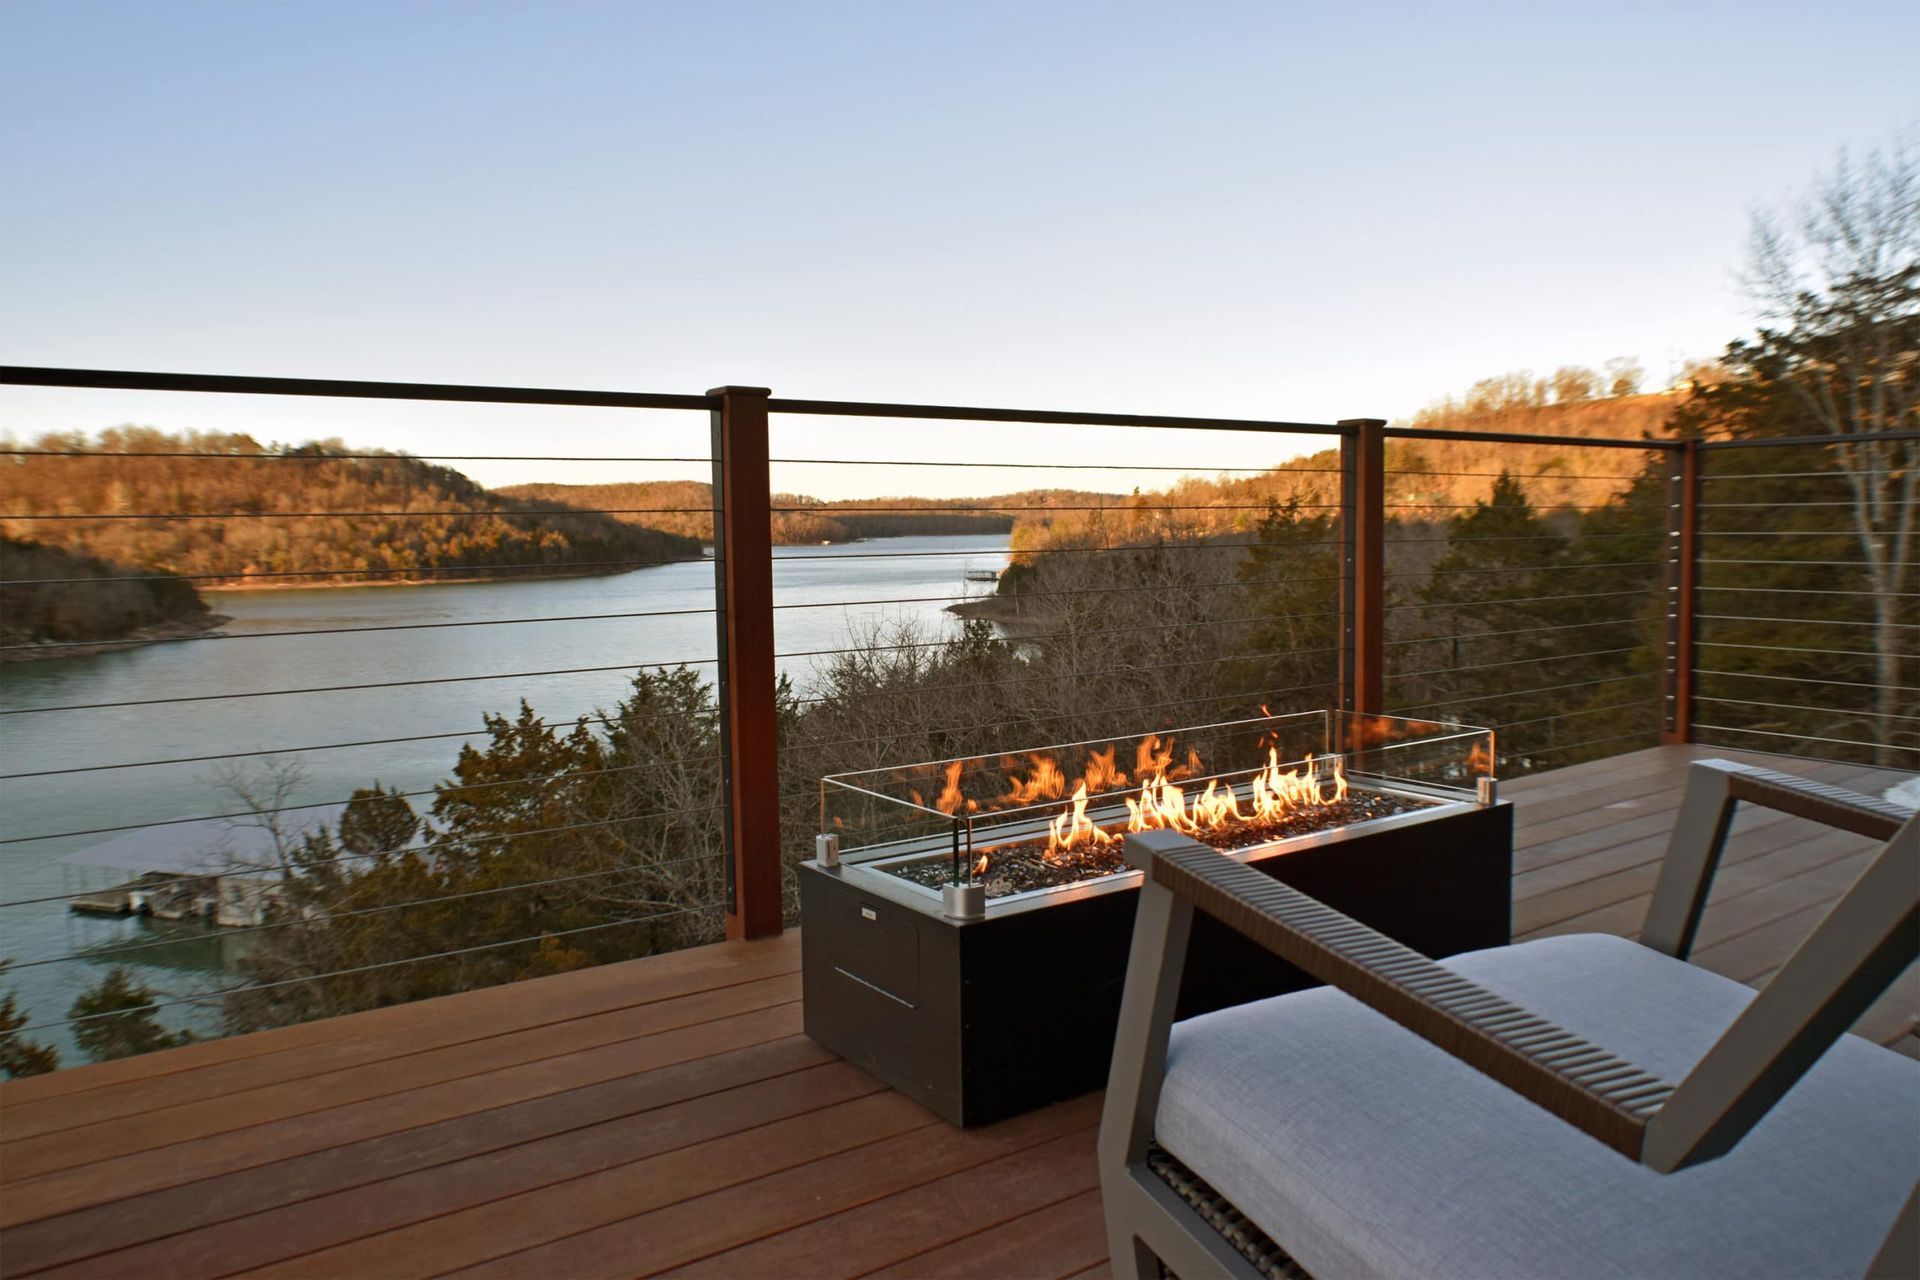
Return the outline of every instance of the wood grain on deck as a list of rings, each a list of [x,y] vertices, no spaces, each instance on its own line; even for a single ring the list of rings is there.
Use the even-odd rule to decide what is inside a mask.
[[[0,1084],[0,1276],[621,1276],[672,1272],[709,1276],[1094,1277],[1108,1275],[1093,1156],[1098,1097],[1082,1098],[982,1130],[958,1132],[801,1036],[798,934],[759,943],[730,943]],[[1691,758],[1732,754],[1854,789],[1877,790],[1891,779],[1880,771],[1695,748],[1658,748],[1505,784],[1518,816],[1514,907],[1517,938],[1593,930],[1634,936],[1643,915]],[[1703,924],[1696,961],[1748,983],[1763,983],[1866,862],[1868,842],[1754,810],[1738,820]],[[1920,978],[1912,972],[1856,1029],[1911,1052]]]

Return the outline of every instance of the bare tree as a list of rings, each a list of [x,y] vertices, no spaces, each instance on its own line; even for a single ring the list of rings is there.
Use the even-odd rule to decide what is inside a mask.
[[[1846,154],[1801,197],[1756,216],[1746,283],[1764,322],[1754,341],[1735,344],[1729,354],[1764,379],[1787,390],[1800,419],[1835,437],[1832,453],[1849,489],[1851,524],[1874,596],[1876,674],[1882,763],[1891,763],[1887,727],[1897,712],[1907,654],[1899,621],[1902,599],[1915,585],[1916,492],[1920,486],[1920,357],[1920,143],[1913,130],[1858,162]]]

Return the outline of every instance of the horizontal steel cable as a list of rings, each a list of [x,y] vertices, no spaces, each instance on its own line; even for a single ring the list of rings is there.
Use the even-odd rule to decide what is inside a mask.
[[[1586,681],[1509,691],[1504,690],[1486,694],[1438,699],[1423,703],[1408,704],[1403,710],[1442,707],[1504,697],[1524,697],[1539,693],[1556,692],[1659,676],[1663,674],[1655,669],[1618,676],[1607,677]]]
[[[1589,622],[1476,633],[1461,633],[1441,636],[1385,641],[1386,645],[1411,645],[1443,643],[1578,629],[1587,629],[1606,626],[1640,625],[1644,620],[1635,618],[1627,618]]]
[[[1304,503],[1284,502],[1241,504],[1219,503],[1176,503],[1117,497],[1113,503],[1103,505],[1051,504],[1037,505],[979,504],[964,506],[918,506],[912,505],[861,507],[809,506],[770,506],[775,514],[805,514],[829,518],[844,514],[890,514],[933,513],[942,515],[999,514],[1010,512],[1098,512],[1116,514],[1152,514],[1165,511],[1266,511],[1276,506],[1282,509],[1339,509],[1341,503]]]
[[[338,807],[343,801],[330,801],[288,805],[265,809],[249,809],[225,813],[193,816],[30,836],[12,836],[0,839],[0,846],[132,831],[141,831],[164,827],[275,816],[280,814]],[[672,811],[661,812],[641,816],[669,816]],[[423,792],[407,794],[431,794]]]
[[[1548,754],[1632,738],[1640,738],[1659,732],[1659,725],[1650,725],[1645,729],[1566,744],[1553,744],[1535,748],[1531,747],[1522,753],[1529,756]]]
[[[1902,629],[1920,629],[1920,623],[1903,623],[1895,622],[1882,624],[1869,620],[1801,618],[1793,619],[1736,615],[1697,614],[1695,620],[1752,623],[1768,623],[1794,626],[1813,625],[1844,626],[1874,626],[1885,625]]]
[[[1279,690],[1254,690],[1205,695],[1165,702],[1103,709],[1102,714],[1118,715],[1252,697],[1279,698],[1294,693],[1334,688],[1334,681],[1329,681]],[[1081,710],[1041,716],[1025,716],[1015,719],[956,726],[937,726],[940,733],[963,733],[1047,723],[1074,718],[1087,714]],[[895,734],[795,744],[802,750],[819,750],[834,746],[867,745],[918,737],[928,730],[916,729]],[[1003,752],[985,752],[977,754],[1007,754]]]
[[[1422,570],[1384,573],[1384,578],[1427,578],[1473,574],[1491,575],[1519,573],[1560,573],[1566,571],[1606,570],[1630,568],[1646,570],[1657,570],[1666,568],[1665,561],[1635,561],[1631,562],[1589,563],[1559,563],[1530,566],[1517,566],[1486,568],[1467,568],[1451,570]],[[1472,539],[1455,541],[1456,546],[1471,545]]]
[[[769,463],[790,465],[921,467],[976,469],[1107,470],[1201,474],[1241,474],[1264,475],[1276,470],[1276,466],[1260,467],[1186,466],[1161,464],[1139,465],[1120,463],[985,462],[918,459],[872,459],[771,457]],[[1286,474],[1342,474],[1338,469],[1285,468]]]
[[[1827,567],[1866,568],[1865,562],[1857,560],[1765,560],[1717,557],[1701,557],[1698,562],[1703,565],[1723,564],[1753,566],[1801,567]]]
[[[1920,592],[1883,592],[1852,590],[1783,588],[1742,586],[1717,586],[1701,585],[1696,590],[1726,592],[1746,592],[1772,594],[1808,594],[1920,599]]]
[[[1456,504],[1421,502],[1389,502],[1382,505],[1389,510],[1458,510],[1469,511],[1490,508],[1490,504],[1483,502]],[[1557,504],[1550,509],[1556,511],[1571,511],[1594,512],[1614,509],[1614,504],[1607,503],[1590,506],[1578,506],[1571,504]]]
[[[1850,508],[1856,505],[1852,499],[1840,500],[1808,500],[1761,502],[1704,502],[1697,504],[1700,509],[1744,509],[1797,510],[1807,508],[1829,507]]]
[[[1445,601],[1433,603],[1388,604],[1386,610],[1445,608],[1462,608],[1480,605],[1506,605],[1549,602],[1567,600],[1582,600],[1649,595],[1645,588],[1638,590],[1629,590],[1534,597],[1462,601]]]
[[[61,711],[98,710],[184,703],[369,690],[631,670],[661,669],[713,664],[716,658],[690,658],[655,662],[448,677],[439,677],[267,690],[19,708],[0,709],[0,717]],[[1057,596],[1095,594],[1160,594],[1199,589],[1339,581],[1337,577],[1306,578],[1284,577],[1267,579],[1230,580],[1163,587],[1069,589],[1021,593],[1018,599],[1043,599]],[[957,602],[991,597],[940,596],[775,605],[775,609],[849,607],[901,603],[925,603],[952,600]],[[410,739],[384,739],[379,742],[402,741]]]
[[[0,781],[66,774],[247,759],[276,755],[351,749],[416,742],[439,741],[486,736],[493,731],[485,726],[477,729],[307,745],[210,754],[202,756],[178,757],[104,765],[80,766],[45,771],[0,775]],[[609,725],[621,723],[618,717],[583,716],[550,722],[553,727],[569,727],[580,724]]]
[[[715,658],[700,658],[648,663],[627,664],[460,676],[433,677],[215,694],[180,695],[171,697],[0,709],[0,717],[55,712],[98,710],[309,694],[357,691],[620,671],[675,668],[711,664]],[[378,740],[382,742],[416,740],[403,738]],[[426,735],[431,737],[460,735]]]
[[[630,872],[645,873],[654,869],[697,863],[718,863],[726,855],[715,853],[697,857],[672,860],[441,895],[345,911],[330,911],[316,918],[298,917],[256,925],[225,926],[197,935],[166,938],[137,945],[106,944],[105,954],[82,952],[10,962],[9,970],[80,961],[112,960],[117,963],[126,956],[152,950],[163,950],[208,941],[223,942],[231,938],[301,926],[327,927],[339,921],[427,905],[609,877]]]
[[[1485,670],[1508,666],[1570,661],[1590,657],[1639,652],[1649,648],[1652,644],[1642,644],[1567,655],[1541,655],[1490,663],[1398,673],[1394,678],[1409,679],[1427,676],[1469,671]]]
[[[1265,544],[1254,542],[1210,542],[1176,543],[1156,543],[1093,547],[1033,548],[1010,553],[1018,558],[1040,555],[1074,554],[1078,555],[1149,551],[1156,552],[1221,550],[1256,548]],[[774,563],[829,560],[976,557],[1001,553],[972,549],[941,551],[814,553],[778,557]],[[1283,549],[1290,551],[1305,547],[1344,545],[1338,539],[1292,544]]]
[[[515,832],[461,835],[411,847],[404,851],[411,855],[430,854],[439,850],[604,828],[657,817],[722,811],[725,804],[711,805],[537,828]],[[276,863],[242,863],[222,872],[184,873],[147,882],[142,888],[157,889],[204,880],[213,874],[258,874],[281,869]],[[303,860],[300,866],[307,868],[338,865],[381,858],[392,855],[376,853],[347,853],[328,858]],[[0,909],[67,901],[76,895],[70,891],[56,894],[0,901]]]
[[[990,600],[1017,600],[1046,599],[1065,596],[1100,595],[1122,596],[1144,594],[1172,595],[1181,592],[1205,589],[1248,587],[1262,585],[1332,583],[1342,581],[1338,575],[1312,577],[1286,576],[1272,578],[1223,580],[1193,583],[1175,583],[1123,588],[1073,588],[1042,591],[1023,591],[1007,596],[983,594],[975,596],[956,595],[774,604],[773,609],[845,608],[908,603],[936,603],[944,601],[967,603]]]
[[[1017,644],[1059,639],[1085,638],[1090,639],[1145,631],[1190,630],[1273,621],[1272,616],[1262,615],[1249,618],[1194,620],[1175,620],[1129,627],[1091,629],[1083,632],[1061,632],[1010,638],[1006,643]],[[776,652],[774,658],[787,658],[835,656],[846,654],[892,652],[906,650],[946,647],[955,643],[951,638],[887,645],[873,645],[809,651]],[[1339,616],[1336,610],[1313,613],[1296,613],[1285,615],[1290,619]]]
[[[641,568],[687,563],[714,563],[712,556],[699,556],[638,560],[590,561],[564,563],[530,562],[493,566],[485,565],[402,566],[360,569],[338,568],[290,571],[247,571],[195,574],[178,573],[134,574],[107,577],[12,579],[0,580],[0,587],[63,584],[116,583],[177,580],[213,582],[233,580],[391,575],[423,575],[453,573],[485,573],[540,569],[556,570],[544,577],[587,576],[572,571],[590,568]]]
[[[1459,541],[1475,543],[1506,542],[1569,541],[1568,535],[1556,534],[1537,535],[1498,535],[1476,536]],[[1577,539],[1582,542],[1617,540],[1662,538],[1665,534],[1645,533],[1598,534],[1581,533]],[[1452,535],[1438,537],[1418,538],[1385,538],[1386,546],[1441,544],[1456,542]]]
[[[702,608],[506,619],[480,619],[457,622],[386,624],[370,626],[304,629],[239,633],[211,633],[173,637],[153,643],[173,644],[224,640],[269,639],[304,636],[356,634],[383,632],[454,629],[473,627],[623,619],[710,614],[715,611],[713,605]],[[97,646],[101,641],[55,642],[0,645],[0,651],[30,649],[35,651]]]
[[[1665,699],[1656,697],[1651,699],[1638,699],[1569,711],[1486,726],[1499,732],[1505,732],[1512,729],[1549,721],[1554,721],[1608,711],[1660,705]]]
[[[487,517],[520,518],[579,515],[682,514],[713,515],[713,508],[583,508],[563,507],[551,509],[436,509],[336,511],[204,512],[71,514],[0,513],[0,520],[27,521],[167,521],[277,519],[370,519],[449,517]]]
[[[521,938],[448,950],[261,984],[242,984],[169,1000],[148,1003],[138,1007],[140,1011],[149,1011],[212,1000],[240,992],[257,992],[388,969],[426,961],[479,953],[519,945],[537,944],[547,939],[570,936],[705,911],[722,910],[724,903],[704,904],[563,930],[554,930]],[[66,1026],[108,1017],[125,1016],[134,1010],[122,1009],[33,1024],[15,1029],[15,1034]]]
[[[1410,470],[1387,469],[1384,474],[1390,477],[1420,478],[1431,477],[1539,479],[1581,481],[1622,480],[1639,480],[1644,473],[1606,473],[1586,475],[1572,475],[1558,472],[1546,473],[1476,472]]]
[[[1905,752],[1920,756],[1920,748],[1893,743],[1881,743],[1833,738],[1817,735],[1792,733],[1710,724],[1695,721],[1695,730],[1749,734],[1807,742],[1815,742],[1856,747],[1873,750],[1888,749]]]
[[[1879,475],[1900,474],[1895,470],[1863,468],[1850,472],[1841,470],[1823,471],[1806,471],[1794,473],[1747,473],[1705,474],[1700,477],[1703,481],[1735,481],[1780,478],[1811,478],[1846,479],[1853,475]]]
[[[1758,650],[1776,653],[1801,653],[1813,655],[1874,659],[1880,655],[1871,651],[1853,651],[1777,645],[1710,641],[1695,639],[1695,645],[1702,648],[1709,647],[1748,650]]]
[[[1836,538],[1852,541],[1856,534],[1845,530],[1822,531],[1816,530],[1772,530],[1768,531],[1699,529],[1698,536],[1713,537],[1747,537],[1779,538],[1800,537]]]
[[[404,462],[409,461],[542,461],[652,463],[711,463],[711,456],[665,456],[643,457],[587,455],[479,455],[392,453],[316,453],[284,452],[234,453],[191,451],[81,449],[77,450],[54,450],[35,448],[0,448],[0,457],[63,457],[105,459],[132,458],[170,458],[203,460],[313,462],[354,461]]]
[[[78,766],[0,774],[0,781],[18,781],[55,776],[198,763],[207,763],[270,755],[368,745],[384,745],[389,741],[430,740],[444,735],[422,735],[416,738],[325,745],[314,747],[290,748]],[[571,771],[567,773],[440,787],[423,791],[387,794],[410,798],[493,786],[538,782],[562,777],[587,776],[604,772],[620,772],[631,768],[664,767],[720,758],[716,755],[673,758],[644,765],[611,767],[606,770]],[[617,717],[581,717],[560,723],[568,727],[583,723],[611,725],[623,722]],[[492,731],[484,728],[474,733],[443,736],[478,736]],[[323,803],[328,804],[347,804],[349,799]]]
[[[1228,654],[1216,657],[1168,663],[1156,662],[1143,666],[1138,664],[1087,671],[1034,672],[1008,680],[971,682],[900,689],[875,689],[859,691],[859,698],[900,698],[932,693],[1026,685],[1063,680],[1082,681],[1105,675],[1146,671],[1153,672],[1197,666],[1280,657],[1302,657],[1338,653],[1338,648],[1327,648]],[[845,694],[829,694],[795,699],[796,705],[810,705],[844,701]]]
[[[1893,690],[1920,693],[1920,687],[1870,682],[1844,681],[1812,676],[1786,676],[1749,672],[1737,672],[1695,667],[1695,674],[1796,683],[1808,683],[1846,687]]]
[[[1862,708],[1837,708],[1775,703],[1760,701],[1719,698],[1695,694],[1696,701],[1743,707],[1761,707],[1840,717],[1871,716],[1878,718],[1920,722],[1920,715],[1876,711]]]

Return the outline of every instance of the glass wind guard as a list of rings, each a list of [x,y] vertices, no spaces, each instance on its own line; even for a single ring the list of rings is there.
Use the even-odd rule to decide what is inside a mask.
[[[1173,828],[1229,853],[1472,797],[1474,779],[1485,774],[1492,760],[1492,732],[1437,722],[1310,712],[1192,726],[1182,729],[831,775],[821,780],[821,832],[838,837],[842,862],[887,873],[934,892],[948,883],[984,883],[989,900],[1127,874],[1121,848],[1127,831]]]

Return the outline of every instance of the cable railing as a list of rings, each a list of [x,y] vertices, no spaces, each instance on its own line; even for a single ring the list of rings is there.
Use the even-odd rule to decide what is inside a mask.
[[[1726,441],[1701,448],[1696,483],[1698,509],[1690,727],[1694,741],[1916,771],[1920,766],[1920,528],[1914,508],[1920,433],[1890,433],[1864,443],[1815,439]]]
[[[1380,712],[1492,726],[1506,776],[1674,741],[1910,764],[1920,740],[1911,658],[1887,662],[1884,640],[1920,630],[1909,595],[1863,579],[1821,445],[1723,456],[1714,445],[1235,419],[788,400],[733,386],[700,397],[9,369],[5,381],[135,391],[405,399],[633,411],[636,448],[410,456],[340,449],[169,448],[153,433],[114,436],[110,448],[0,449],[0,531],[53,544],[64,560],[10,550],[0,592],[56,620],[0,636],[0,658],[60,653],[48,663],[10,667],[0,713],[7,888],[0,891],[0,948],[36,1033],[68,1044],[127,1014],[76,1000],[108,965],[146,982],[155,1042],[329,1015],[731,936],[771,935],[795,919],[794,862],[812,852],[821,774],[1158,732],[1266,710]],[[198,592],[233,619],[192,618],[120,660],[94,663],[86,601]],[[483,491],[449,464],[583,464],[586,486]],[[1110,442],[1157,430],[1195,458],[1232,441],[1229,465],[1116,462]],[[890,423],[884,448],[821,448],[820,419]],[[712,482],[612,480],[619,466],[706,467]],[[974,497],[803,499],[783,491],[869,492],[878,484]],[[185,916],[68,926],[71,904]],[[939,424],[967,423],[969,459],[935,455]],[[1127,493],[1125,473],[1182,478],[1165,493]],[[1030,448],[1035,425],[1063,442],[1057,462]],[[179,860],[219,850],[227,875]]]
[[[1665,592],[1663,492],[1669,450],[1640,441],[1638,452],[1615,440],[1592,446],[1572,436],[1554,446],[1512,445],[1502,451],[1503,470],[1427,468],[1416,444],[1402,445],[1385,470],[1388,705],[1411,714],[1459,719],[1495,729],[1496,769],[1510,777],[1661,742],[1661,621]]]
[[[539,501],[492,495],[435,460],[344,450],[144,448],[8,448],[0,458],[0,528],[7,534],[5,684],[0,958],[31,1035],[73,1057],[324,1016],[718,939],[731,903],[714,683],[718,604],[713,558],[701,539],[657,527],[674,521],[712,528],[711,500]],[[713,402],[697,396],[662,405],[643,397],[632,431],[666,449],[464,452],[457,460],[711,463],[708,422],[684,416]],[[112,606],[129,598],[166,607],[141,646],[112,659],[91,656],[121,647]],[[511,404],[511,395],[404,388],[428,397]],[[243,379],[220,392],[316,394]]]
[[[1013,768],[1054,744],[1157,732],[1177,737],[1185,726],[1259,711],[1321,709],[1338,703],[1342,570],[1340,466],[1290,458],[1316,443],[1336,443],[1344,431],[1338,424],[1222,423],[1215,419],[953,412],[952,421],[969,423],[969,447],[983,459],[1022,453],[1032,421],[1060,426],[1058,462],[1021,461],[1022,483],[1045,493],[1045,501],[1008,493],[960,505],[1011,518],[998,550],[857,547],[796,551],[798,563],[958,561],[984,583],[974,590],[957,581],[939,601],[903,592],[893,609],[931,608],[829,646],[800,645],[788,638],[803,614],[832,613],[880,599],[835,593],[774,604],[778,653],[815,663],[815,688],[801,697],[779,761],[782,846],[810,851],[818,824],[820,775],[935,758],[998,754]],[[1237,453],[1265,464],[1205,469],[1214,479],[1164,494],[1112,492],[1114,428],[1153,427],[1188,447],[1209,448],[1213,431],[1233,432]],[[913,455],[902,443],[889,449],[902,488],[939,483],[940,458]],[[783,442],[814,425],[776,399],[769,404],[775,460],[797,453]],[[834,468],[872,462],[851,452],[845,459],[814,453],[795,486],[834,484]],[[803,412],[859,420],[892,407],[814,403]],[[797,891],[790,875],[781,886],[790,911]],[[898,417],[925,420],[950,416],[930,409]],[[892,512],[920,503],[865,504]]]

